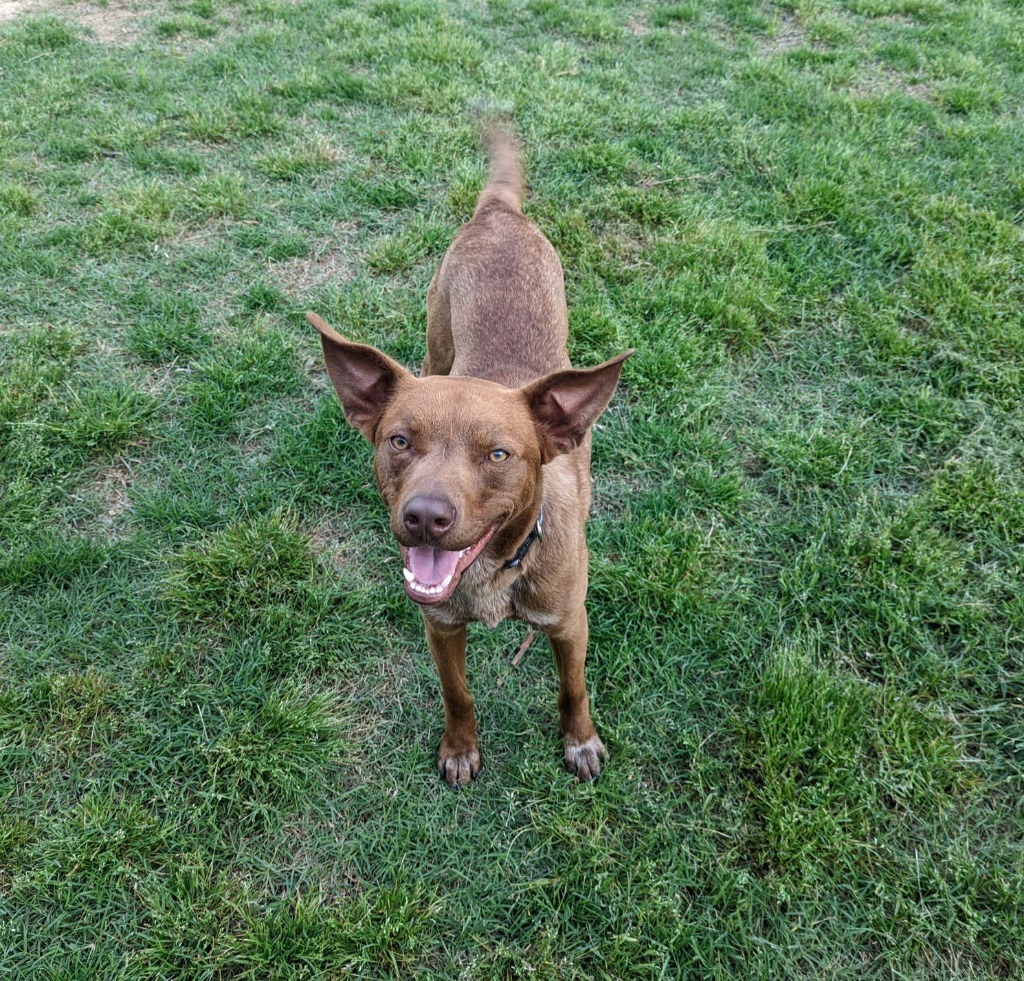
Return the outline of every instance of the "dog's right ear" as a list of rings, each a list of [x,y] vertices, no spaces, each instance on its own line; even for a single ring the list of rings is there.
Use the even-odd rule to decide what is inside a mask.
[[[327,371],[341,403],[347,421],[372,443],[381,417],[396,389],[402,383],[415,377],[400,365],[373,347],[347,341],[325,324],[315,313],[307,312],[306,319],[320,333]]]

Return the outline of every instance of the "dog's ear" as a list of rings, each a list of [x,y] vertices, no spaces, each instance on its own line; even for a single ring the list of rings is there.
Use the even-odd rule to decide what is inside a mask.
[[[341,403],[347,421],[371,442],[374,442],[378,423],[395,390],[402,382],[413,379],[412,375],[396,362],[373,347],[347,341],[325,324],[315,313],[307,312],[306,319],[320,333],[327,371]]]
[[[586,369],[568,369],[545,376],[525,386],[522,390],[541,436],[543,462],[575,449],[610,401],[619,379],[622,364],[633,352],[632,348],[594,368]]]

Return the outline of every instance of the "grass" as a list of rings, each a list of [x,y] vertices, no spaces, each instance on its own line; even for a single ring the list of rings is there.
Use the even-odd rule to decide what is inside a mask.
[[[173,0],[140,10],[116,43],[79,25],[70,3],[2,25],[4,108],[0,131],[0,957],[17,978],[523,977],[1019,977],[1024,963],[1024,613],[1024,13],[1012,0],[813,0],[797,3],[520,2]],[[513,670],[520,627],[472,631],[470,680],[478,701],[484,771],[470,790],[453,795],[432,772],[441,723],[438,687],[375,492],[366,445],[344,425],[302,313],[311,307],[344,332],[415,366],[422,357],[426,282],[484,180],[472,112],[493,104],[511,110],[523,135],[532,190],[528,208],[566,265],[574,363],[586,365],[637,347],[595,438],[589,678],[595,717],[613,759],[597,784],[577,787],[561,768],[553,667],[542,644]]]

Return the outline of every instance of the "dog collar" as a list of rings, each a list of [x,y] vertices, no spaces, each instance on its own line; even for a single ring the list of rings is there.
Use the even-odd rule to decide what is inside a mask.
[[[508,560],[503,566],[504,569],[510,569],[519,567],[523,559],[530,549],[534,541],[542,539],[543,508],[541,508],[535,526],[521,544],[515,553],[512,559]]]

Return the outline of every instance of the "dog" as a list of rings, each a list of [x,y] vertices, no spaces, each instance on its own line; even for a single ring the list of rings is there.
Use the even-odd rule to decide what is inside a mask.
[[[400,549],[406,594],[421,607],[427,641],[441,684],[445,721],[438,757],[438,773],[454,789],[467,785],[480,771],[474,704],[466,679],[466,626],[476,620],[492,627],[511,616],[543,632],[550,641],[559,676],[558,704],[565,766],[583,782],[597,777],[608,755],[590,717],[584,670],[588,636],[586,519],[591,501],[591,428],[611,400],[630,349],[591,369],[572,369],[567,352],[568,323],[562,266],[550,242],[520,211],[525,185],[517,143],[503,127],[490,131],[489,177],[470,220],[457,232],[434,275],[427,291],[426,357],[418,378],[378,349],[346,340],[310,311],[306,319],[320,333],[326,368],[348,422],[373,444],[376,483],[390,514],[390,527]]]

